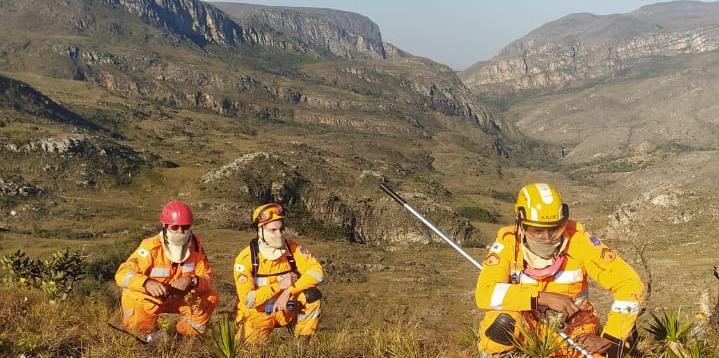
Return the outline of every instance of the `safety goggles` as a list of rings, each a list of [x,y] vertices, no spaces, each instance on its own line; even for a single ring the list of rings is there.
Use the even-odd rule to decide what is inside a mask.
[[[168,229],[171,231],[176,232],[187,232],[190,228],[191,225],[168,225]]]
[[[561,236],[565,228],[565,225],[561,225],[547,228],[524,225],[523,227],[526,238],[537,241],[550,242],[554,242],[558,240]]]
[[[259,212],[257,216],[257,225],[261,226],[268,222],[273,221],[284,218],[284,211],[283,207],[279,204],[269,204]]]

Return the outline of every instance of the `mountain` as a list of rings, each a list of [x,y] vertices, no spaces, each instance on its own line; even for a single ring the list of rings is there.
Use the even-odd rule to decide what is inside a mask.
[[[268,28],[273,31],[291,36],[308,46],[316,48],[319,52],[339,57],[351,59],[383,59],[391,57],[405,57],[410,55],[400,50],[396,50],[390,45],[383,42],[379,27],[368,18],[354,13],[329,9],[288,7],[275,7],[247,4],[225,3],[210,3],[241,23],[258,28]]]
[[[594,80],[613,77],[637,65],[656,58],[701,53],[719,48],[719,4],[694,1],[676,1],[645,6],[631,13],[599,16],[587,13],[572,14],[546,24],[505,47],[492,59],[479,62],[462,72],[460,76],[465,84],[476,93],[502,93],[543,89],[554,89],[570,85],[578,85]]]
[[[401,212],[376,189],[377,181],[389,181],[411,196],[457,241],[470,241],[482,234],[446,203],[477,205],[466,193],[477,191],[447,178],[458,170],[490,177],[497,175],[483,168],[502,162],[523,143],[514,143],[450,68],[406,53],[382,42],[379,28],[364,16],[331,10],[278,8],[231,4],[210,4],[192,0],[9,0],[0,5],[0,72],[11,80],[24,83],[38,93],[32,98],[18,99],[22,108],[40,100],[64,108],[68,113],[50,115],[76,127],[39,126],[39,131],[0,130],[0,139],[19,148],[35,148],[45,141],[60,140],[72,147],[92,148],[99,153],[119,153],[135,165],[111,162],[87,179],[57,175],[44,178],[36,171],[25,171],[22,180],[42,187],[47,198],[73,193],[77,198],[59,205],[27,198],[7,204],[8,208],[39,204],[37,210],[24,210],[12,221],[11,230],[27,233],[29,222],[51,212],[70,221],[73,210],[84,201],[102,203],[100,212],[127,211],[129,202],[116,200],[120,196],[152,207],[181,194],[201,211],[200,217],[217,227],[246,228],[246,218],[231,213],[246,212],[255,204],[277,199],[303,215],[296,217],[329,234],[358,242],[430,242],[428,231]],[[5,148],[8,162],[20,170],[29,160]],[[146,214],[132,209],[128,221],[143,222]],[[120,145],[127,153],[99,144],[81,144],[87,141]],[[72,228],[73,235],[84,236],[90,228],[80,226]],[[32,117],[25,116],[21,125],[29,128]],[[76,162],[81,168],[92,168],[91,162]],[[75,169],[75,164],[59,164],[59,168]],[[488,189],[484,191],[484,200],[492,202]],[[5,98],[3,106],[18,106]],[[119,229],[108,227],[101,230],[111,233]],[[68,136],[77,129],[82,135]],[[103,173],[114,180],[102,180]]]

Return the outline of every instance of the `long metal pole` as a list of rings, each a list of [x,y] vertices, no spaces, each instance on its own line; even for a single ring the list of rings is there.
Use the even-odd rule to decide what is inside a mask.
[[[401,197],[384,183],[380,183],[379,185],[381,189],[417,218],[426,226],[446,242],[481,271],[483,266],[478,262],[458,245],[446,236],[445,234],[429,221],[425,218],[412,207]],[[586,358],[593,358],[592,354],[587,351],[562,331],[557,331],[558,335],[573,349],[577,351]]]

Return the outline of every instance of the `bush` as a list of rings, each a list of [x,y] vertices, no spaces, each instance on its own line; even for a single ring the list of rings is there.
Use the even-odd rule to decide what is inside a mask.
[[[21,284],[23,286],[41,289],[50,300],[64,300],[73,289],[77,283],[84,278],[85,274],[84,267],[85,263],[83,258],[79,252],[71,252],[67,250],[54,252],[49,260],[43,261],[30,259],[25,253],[19,250],[12,254],[1,258],[2,265],[11,274],[11,281]]]
[[[473,206],[465,206],[458,209],[459,214],[470,220],[476,220],[484,222],[492,223],[496,223],[498,220],[499,214],[491,212],[485,208]]]

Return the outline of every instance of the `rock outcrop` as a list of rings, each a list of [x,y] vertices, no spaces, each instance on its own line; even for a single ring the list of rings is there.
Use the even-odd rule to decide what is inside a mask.
[[[382,179],[380,174],[368,172],[344,174],[341,169],[334,166],[319,153],[308,155],[317,149],[299,146],[293,152],[261,152],[249,153],[222,167],[207,173],[201,180],[201,184],[207,194],[243,203],[232,209],[221,205],[211,209],[210,219],[226,226],[243,226],[244,218],[238,218],[235,212],[249,212],[255,203],[274,201],[281,202],[293,211],[306,214],[292,215],[292,219],[310,221],[316,226],[333,229],[341,236],[352,241],[366,243],[377,243],[384,242],[396,244],[427,243],[438,240],[416,220],[402,210],[389,198],[364,195]],[[474,229],[467,221],[450,208],[425,195],[414,193],[402,193],[454,240],[461,243],[472,236]]]
[[[126,184],[131,182],[141,169],[159,163],[158,157],[151,154],[140,153],[131,148],[100,137],[83,135],[69,135],[67,136],[47,138],[22,142],[12,142],[0,137],[0,160],[5,161],[9,170],[20,173],[30,173],[56,182],[69,181],[77,185],[93,187],[107,180],[111,180],[113,184]]]
[[[491,60],[480,62],[459,74],[465,84],[475,93],[496,92],[510,92],[561,87],[613,76],[638,64],[649,61],[653,58],[705,52],[719,48],[719,4],[683,1],[645,6],[632,13],[601,16],[583,13],[570,15],[542,26],[504,48]]]

